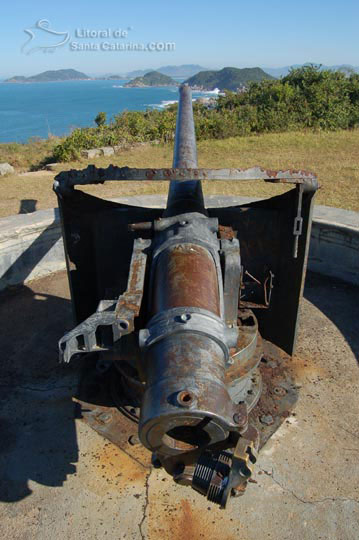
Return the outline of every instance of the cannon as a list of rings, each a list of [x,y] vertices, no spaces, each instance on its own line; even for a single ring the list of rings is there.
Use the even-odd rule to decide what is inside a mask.
[[[190,87],[181,85],[180,92],[172,169],[139,169],[111,166],[103,170],[90,165],[84,170],[63,171],[55,178],[54,189],[58,196],[75,325],[58,343],[61,362],[81,362],[86,393],[79,393],[79,402],[87,404],[83,412],[91,426],[118,445],[122,432],[113,420],[114,408],[138,433],[138,441],[151,452],[153,464],[164,468],[177,483],[189,486],[224,508],[231,495],[242,494],[251,476],[260,448],[288,414],[296,399],[296,385],[282,367],[294,350],[310,235],[313,198],[318,185],[315,175],[309,172],[288,170],[272,171],[260,167],[212,170],[197,167],[196,141]],[[139,207],[101,199],[88,194],[74,187],[123,180],[130,181],[170,181],[166,209]],[[226,180],[230,182],[253,180],[284,184],[288,189],[279,195],[241,205],[211,208],[205,205],[201,180]]]

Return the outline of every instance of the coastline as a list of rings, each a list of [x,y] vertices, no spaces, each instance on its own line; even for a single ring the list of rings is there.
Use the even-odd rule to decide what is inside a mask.
[[[156,109],[163,109],[166,104],[177,100],[178,86],[123,88],[128,79],[96,79],[63,81],[48,83],[8,83],[0,84],[0,112],[1,116],[0,129],[0,143],[25,143],[32,137],[47,139],[49,135],[62,137],[70,134],[73,129],[78,128],[95,126],[94,119],[100,111],[104,111],[109,120],[125,110],[132,111],[142,111]],[[207,97],[214,95],[203,92],[194,92],[194,98]]]

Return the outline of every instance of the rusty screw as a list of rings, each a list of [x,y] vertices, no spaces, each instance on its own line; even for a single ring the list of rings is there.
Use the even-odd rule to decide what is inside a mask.
[[[245,414],[241,413],[235,413],[233,416],[233,421],[238,425],[244,425],[246,421],[246,417]]]
[[[283,396],[288,392],[282,387],[278,386],[273,389],[274,394],[276,394],[278,396]]]
[[[112,414],[110,413],[104,412],[97,416],[97,420],[101,423],[107,423],[111,421],[112,419]]]
[[[272,425],[274,422],[274,420],[272,416],[270,415],[262,415],[260,418],[261,423],[268,426]]]
[[[139,437],[135,435],[131,435],[128,440],[129,444],[132,446],[138,445],[140,442]]]

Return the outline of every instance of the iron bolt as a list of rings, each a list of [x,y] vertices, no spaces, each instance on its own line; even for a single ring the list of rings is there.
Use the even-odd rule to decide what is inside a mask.
[[[260,418],[261,423],[268,426],[272,425],[274,422],[274,420],[272,416],[270,415],[262,415]]]
[[[286,389],[285,389],[282,387],[278,386],[273,389],[273,392],[278,396],[283,396],[287,393]]]
[[[235,413],[233,416],[233,420],[236,424],[240,425],[244,424],[246,419],[244,414],[242,413]]]
[[[102,413],[96,419],[102,423],[107,423],[112,420],[112,414],[110,413],[104,413],[106,412]]]
[[[138,436],[134,435],[131,435],[128,440],[129,444],[132,446],[138,445],[140,442]]]

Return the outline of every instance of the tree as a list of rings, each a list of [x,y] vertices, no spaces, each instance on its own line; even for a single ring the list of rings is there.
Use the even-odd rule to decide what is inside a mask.
[[[99,112],[96,117],[95,119],[95,123],[96,123],[98,127],[100,127],[106,124],[107,118],[106,113],[104,112]]]

